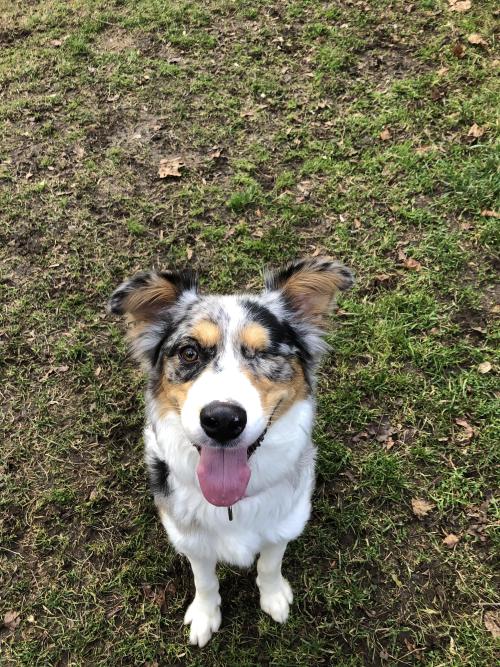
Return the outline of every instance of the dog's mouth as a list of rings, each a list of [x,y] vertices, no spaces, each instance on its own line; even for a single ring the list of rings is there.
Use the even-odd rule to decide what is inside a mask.
[[[208,445],[195,445],[200,454],[200,460],[196,470],[202,493],[207,501],[215,506],[229,507],[244,497],[249,481],[251,472],[247,462],[262,442],[267,432],[267,427],[255,442],[247,448],[243,447],[215,447]]]

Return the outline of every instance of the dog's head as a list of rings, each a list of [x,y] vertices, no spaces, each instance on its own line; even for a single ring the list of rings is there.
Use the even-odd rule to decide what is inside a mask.
[[[141,273],[121,285],[110,299],[110,311],[127,317],[133,353],[145,365],[150,377],[150,392],[159,418],[172,412],[177,414],[188,439],[201,452],[197,471],[202,491],[210,503],[229,507],[243,496],[250,477],[247,459],[260,443],[270,423],[311,393],[315,365],[325,346],[322,337],[337,292],[348,288],[354,283],[351,271],[327,257],[295,261],[283,269],[265,274],[265,290],[260,295],[203,295],[199,293],[196,276],[190,271]]]

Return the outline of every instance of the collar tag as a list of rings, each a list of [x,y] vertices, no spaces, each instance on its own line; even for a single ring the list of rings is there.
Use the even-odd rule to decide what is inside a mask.
[[[233,517],[232,506],[228,506],[228,517],[229,521],[233,521]]]

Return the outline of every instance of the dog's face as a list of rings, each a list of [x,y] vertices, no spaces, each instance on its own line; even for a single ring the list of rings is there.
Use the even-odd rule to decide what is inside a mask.
[[[280,271],[267,274],[265,291],[259,295],[200,295],[194,274],[186,272],[143,273],[122,284],[109,301],[112,312],[126,315],[130,325],[130,336],[134,353],[146,366],[150,379],[150,392],[160,418],[171,412],[178,414],[187,438],[201,453],[197,472],[202,491],[209,502],[227,507],[243,497],[250,475],[247,460],[262,439],[271,422],[285,413],[295,402],[305,399],[311,392],[315,362],[324,347],[321,335],[337,291],[351,287],[353,280],[350,270],[326,258],[297,261]]]

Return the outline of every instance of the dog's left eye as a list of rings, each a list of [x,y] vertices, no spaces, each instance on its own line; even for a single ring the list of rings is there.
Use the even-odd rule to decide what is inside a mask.
[[[188,345],[181,348],[178,353],[180,358],[185,362],[190,364],[195,362],[198,360],[199,356],[198,350],[193,346]]]

